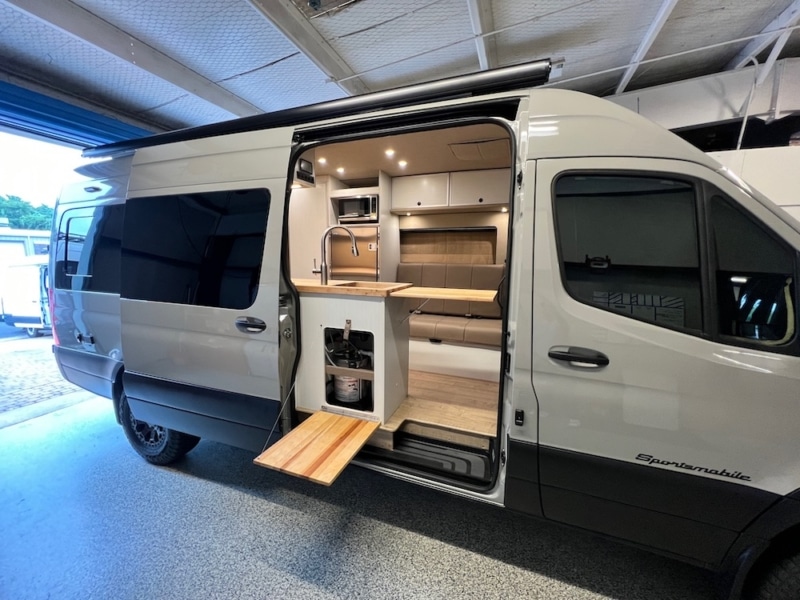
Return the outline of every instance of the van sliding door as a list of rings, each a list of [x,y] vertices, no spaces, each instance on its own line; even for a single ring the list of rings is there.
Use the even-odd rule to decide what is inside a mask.
[[[260,449],[275,421],[281,397],[278,369],[279,284],[284,204],[292,128],[273,129],[138,150],[134,158],[126,210],[122,248],[121,319],[125,369],[124,386],[136,418],[244,447]]]

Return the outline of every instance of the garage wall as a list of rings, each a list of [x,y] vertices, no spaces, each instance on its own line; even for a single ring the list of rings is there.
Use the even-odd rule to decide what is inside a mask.
[[[800,146],[786,146],[788,147],[752,149],[708,153],[713,157],[759,191],[769,198],[800,221]]]

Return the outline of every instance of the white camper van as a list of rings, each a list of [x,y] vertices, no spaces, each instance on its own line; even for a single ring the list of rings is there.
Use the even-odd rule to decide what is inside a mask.
[[[767,598],[773,589],[800,596],[800,436],[800,339],[798,335],[798,229],[796,223],[701,152],[654,124],[612,103],[571,91],[530,88],[547,80],[549,61],[541,62],[88,149],[86,155],[110,158],[83,169],[93,180],[66,188],[57,207],[51,258],[55,356],[66,379],[109,398],[133,448],[155,465],[175,461],[205,437],[252,450],[256,463],[328,485],[350,461],[404,480],[616,538],[722,572],[728,595]]]
[[[19,259],[0,267],[0,304],[3,320],[9,326],[23,329],[29,337],[38,337],[50,331],[50,320],[48,298],[48,255],[36,255]]]

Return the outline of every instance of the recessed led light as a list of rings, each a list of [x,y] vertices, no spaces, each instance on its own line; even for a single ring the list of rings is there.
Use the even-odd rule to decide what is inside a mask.
[[[504,207],[502,207],[501,210],[502,213],[506,213],[508,212],[508,208]]]
[[[399,162],[398,160],[398,165],[400,168],[404,168],[406,167],[408,163],[404,160],[400,160]]]
[[[391,158],[394,156],[395,152],[392,148],[385,150],[385,155],[390,158]]]
[[[406,216],[411,216],[411,214],[412,213],[408,212],[407,211]]]
[[[336,169],[337,173],[342,174],[343,174],[345,170],[344,169],[343,167],[340,167]]]
[[[326,164],[327,163],[327,159],[325,157],[321,157],[317,159],[317,162],[322,165]]]

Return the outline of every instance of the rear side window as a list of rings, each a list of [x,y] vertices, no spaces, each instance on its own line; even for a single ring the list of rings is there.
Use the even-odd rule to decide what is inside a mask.
[[[122,297],[133,299],[236,309],[248,308],[254,302],[259,281],[270,200],[269,190],[251,189],[137,198],[127,200],[122,251]]]
[[[59,227],[55,252],[55,262],[54,283],[56,288],[73,290],[112,293],[120,293],[120,254],[124,208],[124,204],[116,204],[68,210],[62,216]]]
[[[702,303],[695,187],[688,182],[660,177],[588,174],[563,176],[555,184],[555,213],[565,289],[575,298],[591,305],[666,327],[694,331],[703,331]]]

